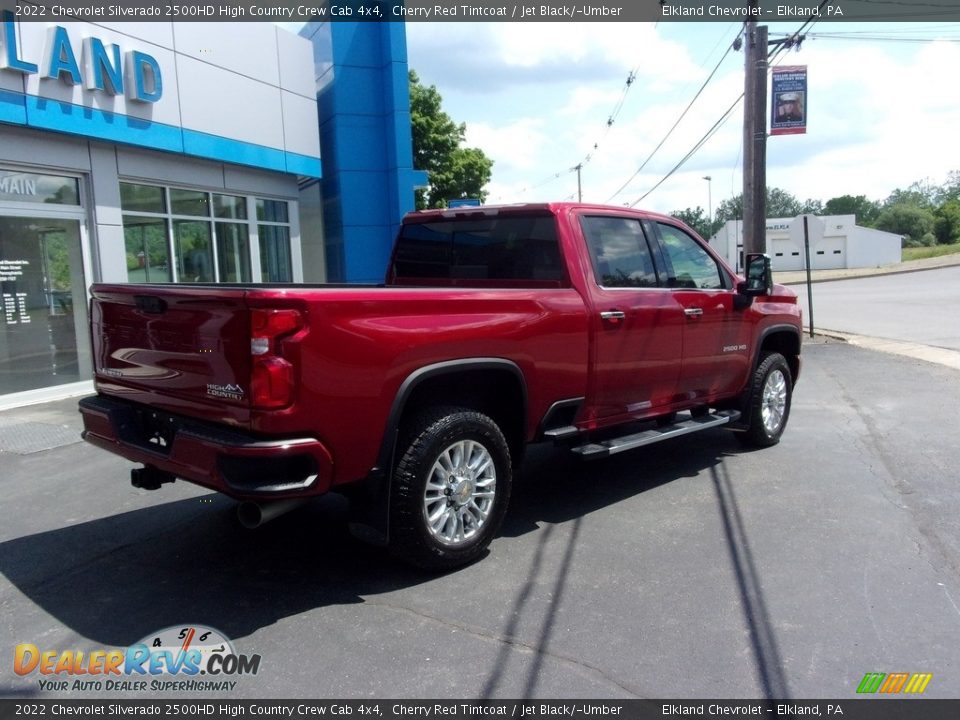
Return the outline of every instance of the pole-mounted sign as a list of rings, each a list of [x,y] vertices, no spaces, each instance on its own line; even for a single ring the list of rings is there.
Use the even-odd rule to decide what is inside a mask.
[[[787,66],[774,68],[771,75],[771,104],[770,135],[804,134],[806,130],[808,105],[807,80],[807,66]]]

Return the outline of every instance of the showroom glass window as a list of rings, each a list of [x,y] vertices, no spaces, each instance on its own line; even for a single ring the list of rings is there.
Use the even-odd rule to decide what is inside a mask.
[[[292,277],[288,202],[191,189],[122,182],[120,186],[128,278],[132,282],[167,282],[190,283],[230,282],[292,282]],[[257,245],[260,264],[259,278],[252,258]],[[256,208],[257,222],[252,221],[251,205]]]
[[[261,271],[263,282],[292,282],[292,263],[290,243],[289,211],[287,202],[274,200],[256,199],[257,229],[259,241]]]

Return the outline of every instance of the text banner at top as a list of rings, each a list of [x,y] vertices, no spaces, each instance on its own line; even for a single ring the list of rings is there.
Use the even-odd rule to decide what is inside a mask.
[[[785,0],[760,0],[756,2],[721,0],[706,2],[683,0],[598,0],[582,2],[487,0],[216,0],[210,2],[158,2],[154,0],[63,0],[59,2],[15,0],[0,0],[0,6],[19,22],[111,21],[189,21],[320,22],[335,21],[358,22],[662,22],[740,22],[750,20],[763,23],[816,21],[820,22],[869,21],[894,22],[928,22],[960,20],[960,0],[939,0],[935,3],[885,3],[874,0],[839,0],[796,2]]]
[[[555,720],[560,716],[575,720],[652,720],[697,717],[766,719],[777,720],[801,716],[847,720],[900,720],[904,718],[922,718],[926,720],[954,720],[960,708],[960,700],[888,699],[798,700],[583,700],[473,700],[448,698],[440,700],[391,700],[385,699],[349,700],[235,700],[191,696],[187,699],[137,700],[123,698],[80,700],[71,697],[63,700],[31,697],[18,700],[0,699],[0,720],[12,720],[26,716],[55,717],[86,717],[149,716],[159,718],[279,717],[296,719],[325,717],[368,718],[372,720],[407,720],[411,718],[454,720],[484,720],[489,717],[523,720]]]

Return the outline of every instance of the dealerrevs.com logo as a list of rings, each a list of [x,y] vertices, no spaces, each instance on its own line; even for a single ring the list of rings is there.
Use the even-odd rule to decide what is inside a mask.
[[[77,650],[43,650],[33,643],[23,643],[16,646],[14,654],[14,671],[19,677],[37,676],[40,691],[145,691],[206,692],[234,690],[239,682],[234,677],[255,675],[259,672],[261,660],[260,654],[246,655],[237,653],[231,640],[215,629],[200,625],[184,625],[169,627],[149,635],[125,649],[83,651]]]

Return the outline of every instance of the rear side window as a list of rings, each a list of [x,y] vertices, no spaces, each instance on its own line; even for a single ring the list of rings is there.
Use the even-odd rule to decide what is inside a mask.
[[[487,286],[503,280],[514,286],[559,286],[564,277],[554,217],[549,215],[526,217],[473,218],[456,218],[428,223],[411,223],[402,226],[393,262],[394,281],[402,282],[447,281],[458,286]]]
[[[581,225],[589,250],[597,283],[605,288],[657,288],[657,278],[648,243],[639,220],[619,217],[585,216],[581,220]]]

